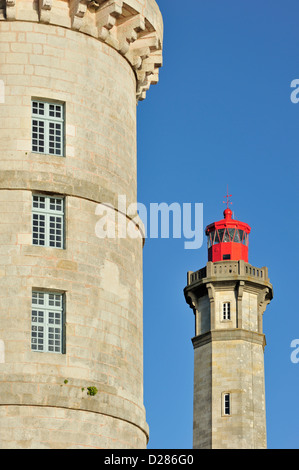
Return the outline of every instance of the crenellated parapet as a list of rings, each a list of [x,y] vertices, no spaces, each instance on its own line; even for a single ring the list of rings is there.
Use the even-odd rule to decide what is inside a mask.
[[[37,22],[71,29],[93,37],[111,46],[127,59],[136,74],[137,84],[137,101],[143,100],[150,85],[158,83],[159,69],[162,65],[163,20],[159,9],[155,0],[125,0],[34,0],[0,0],[0,21],[16,21]]]

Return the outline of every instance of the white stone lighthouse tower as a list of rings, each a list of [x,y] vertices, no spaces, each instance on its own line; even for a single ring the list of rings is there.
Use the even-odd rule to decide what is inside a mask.
[[[162,63],[163,22],[157,3],[153,0],[0,0],[0,398],[0,448],[145,448],[149,435],[143,402],[143,356],[142,259],[143,239],[136,213],[127,211],[137,200],[136,121],[136,101],[143,100],[150,85],[158,82],[158,71]],[[115,236],[102,222],[108,208],[107,221],[114,221]],[[123,231],[123,222],[133,227],[134,237]]]
[[[273,291],[268,276],[267,267],[257,268],[248,263],[248,236],[251,228],[245,223],[232,219],[232,212],[228,207],[224,212],[224,219],[210,225],[205,229],[208,240],[209,261],[205,267],[196,272],[188,272],[188,282],[184,291],[186,300],[195,313],[195,336],[192,340],[194,348],[194,399],[193,446],[197,449],[249,449],[266,448],[266,428],[264,366],[264,357],[265,337],[263,333],[262,318],[267,305],[273,297]]]

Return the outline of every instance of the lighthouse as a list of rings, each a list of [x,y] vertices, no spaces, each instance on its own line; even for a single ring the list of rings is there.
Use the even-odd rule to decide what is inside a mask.
[[[267,447],[266,425],[264,365],[264,350],[266,343],[262,321],[264,312],[273,297],[273,289],[269,279],[267,267],[254,267],[248,261],[248,249],[251,227],[246,223],[233,219],[233,213],[229,207],[231,203],[228,195],[222,219],[207,226],[205,231],[208,245],[208,261],[206,266],[195,272],[187,272],[187,285],[184,290],[185,299],[193,311],[195,320],[195,335],[192,339],[194,351],[193,438],[193,449],[262,449]]]

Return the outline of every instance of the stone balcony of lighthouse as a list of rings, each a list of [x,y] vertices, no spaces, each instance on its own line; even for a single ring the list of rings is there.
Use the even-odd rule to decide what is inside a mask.
[[[229,260],[230,261],[208,262],[206,266],[195,272],[189,271],[187,274],[187,287],[195,288],[197,285],[199,286],[206,283],[220,280],[223,281],[242,280],[253,283],[263,284],[267,287],[272,287],[269,280],[267,267],[255,267],[248,263],[242,260],[233,261]]]

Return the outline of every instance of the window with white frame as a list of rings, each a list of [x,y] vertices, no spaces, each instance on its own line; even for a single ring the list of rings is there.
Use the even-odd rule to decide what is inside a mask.
[[[224,302],[222,305],[222,319],[225,320],[229,320],[231,319],[230,308],[230,302]]]
[[[223,396],[223,413],[226,417],[227,416],[231,415],[231,394],[229,393],[224,393]]]
[[[63,353],[64,351],[64,294],[53,292],[46,292],[32,291],[32,305],[31,328],[31,347],[32,351],[40,352]]]
[[[59,156],[64,156],[64,105],[54,102],[49,102],[36,100],[32,100],[32,151],[34,152]]]
[[[64,197],[40,195],[34,194],[32,201],[32,241],[33,245],[63,249],[64,247]]]

